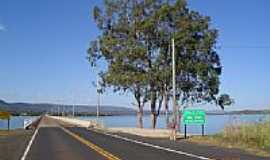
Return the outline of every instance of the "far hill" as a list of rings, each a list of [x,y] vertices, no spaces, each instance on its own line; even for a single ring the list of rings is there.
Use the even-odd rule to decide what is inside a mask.
[[[73,106],[73,105],[54,104],[46,103],[8,103],[2,100],[0,100],[0,110],[8,111],[10,112],[14,115],[38,115],[46,113],[51,113],[55,115],[59,113],[62,114],[72,114]],[[134,114],[137,112],[133,109],[124,107],[116,106],[102,105],[104,106],[100,106],[100,114],[103,115],[125,115]],[[83,115],[95,115],[96,113],[96,106],[92,105],[75,105],[75,110],[76,114]]]
[[[2,100],[0,100],[0,111],[8,111],[10,112],[14,115],[38,115],[46,113],[51,113],[49,114],[57,115],[59,110],[59,114],[71,115],[72,114],[73,106],[71,105],[56,104],[46,103],[9,103]],[[115,106],[103,105],[100,108],[100,115],[108,115],[106,116],[115,115],[134,115],[136,114],[136,110],[129,108],[119,106]],[[207,111],[206,113],[209,115],[229,115],[250,114],[270,114],[270,110],[250,110],[228,111]],[[75,111],[76,115],[96,115],[96,105],[75,105]],[[149,110],[145,110],[143,115],[147,115],[151,113]],[[160,114],[164,114],[163,110]]]
[[[210,115],[245,115],[260,114],[270,114],[270,110],[268,109],[264,109],[262,110],[246,110],[230,111],[208,111],[207,114]]]

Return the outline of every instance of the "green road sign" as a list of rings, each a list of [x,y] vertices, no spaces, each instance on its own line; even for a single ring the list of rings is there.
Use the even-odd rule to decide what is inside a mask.
[[[193,124],[201,125],[205,124],[205,116],[206,114],[204,110],[198,109],[186,109],[188,110],[184,110],[183,115],[183,120],[184,124],[188,124],[186,125]]]

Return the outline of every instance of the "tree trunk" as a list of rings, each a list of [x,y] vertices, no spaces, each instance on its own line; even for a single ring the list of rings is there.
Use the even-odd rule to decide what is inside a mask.
[[[169,113],[168,109],[165,109],[165,118],[166,124],[166,128],[170,128],[169,125]]]
[[[156,121],[157,117],[156,110],[156,97],[155,93],[151,93],[153,94],[151,97],[151,106],[152,120],[152,128],[154,129],[156,126]]]
[[[138,109],[137,114],[137,127],[139,128],[143,128],[143,108],[144,104],[141,103],[141,96],[140,89],[139,87],[135,87],[135,89],[134,96],[137,102]]]
[[[153,86],[155,85],[151,84],[151,89],[150,87],[151,92],[150,95],[151,93],[150,97],[151,95],[150,100],[150,104],[152,116],[152,128],[154,129],[156,126],[156,115],[157,117],[156,112],[156,103],[157,97],[156,92]]]
[[[180,106],[181,105],[177,104],[177,108],[178,116],[176,118],[176,130],[180,132],[181,132],[181,122],[182,114],[180,110]]]
[[[165,119],[166,123],[165,123],[167,128],[169,128],[169,115],[168,100],[168,96],[166,88],[165,87],[164,98],[164,103],[165,115]]]
[[[181,120],[182,114],[180,112],[179,115],[177,119],[177,123],[176,130],[180,132],[181,134]]]
[[[139,128],[143,128],[143,111],[142,107],[138,107],[137,118],[137,127]]]
[[[156,128],[157,120],[157,114],[153,113],[151,114],[152,122],[152,128],[155,129]]]

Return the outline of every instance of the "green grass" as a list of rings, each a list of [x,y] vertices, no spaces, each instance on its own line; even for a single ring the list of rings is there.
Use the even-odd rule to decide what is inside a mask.
[[[263,122],[261,123],[250,123],[244,124],[230,125],[226,126],[222,132],[218,134],[211,136],[199,137],[195,137],[191,138],[191,141],[199,143],[205,143],[211,145],[216,145],[229,148],[238,148],[263,156],[270,156],[270,122]]]

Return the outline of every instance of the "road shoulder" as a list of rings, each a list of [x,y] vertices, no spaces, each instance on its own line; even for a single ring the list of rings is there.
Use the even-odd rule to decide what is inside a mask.
[[[1,131],[0,129],[0,159],[3,160],[18,160],[22,156],[27,145],[32,136],[34,131],[33,130],[15,129],[17,130],[12,130],[8,132],[6,131]]]

